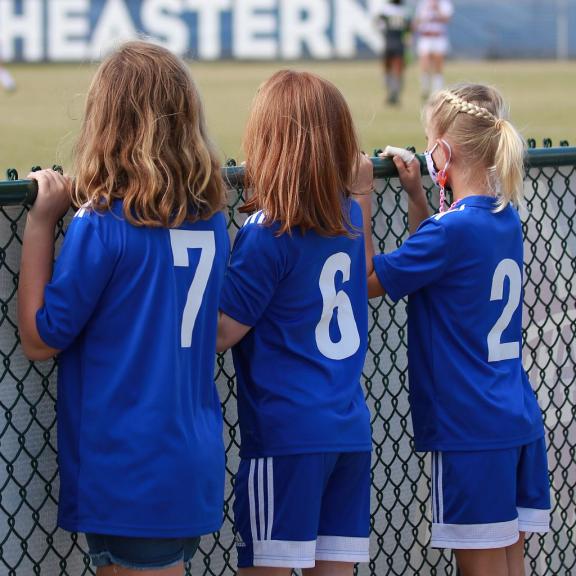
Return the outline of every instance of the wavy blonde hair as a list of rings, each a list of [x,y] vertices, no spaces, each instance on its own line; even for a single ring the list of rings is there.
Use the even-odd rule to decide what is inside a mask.
[[[508,119],[508,108],[499,92],[493,87],[476,84],[461,84],[448,89],[437,92],[432,95],[424,110],[424,121],[440,137],[448,134],[463,158],[470,159],[470,169],[477,167],[486,170],[487,177],[486,186],[498,199],[497,211],[503,210],[510,202],[517,206],[522,202],[523,192],[525,141]]]
[[[178,227],[186,220],[207,219],[224,206],[224,187],[218,159],[207,135],[203,110],[199,94],[186,65],[168,50],[144,41],[135,41],[124,44],[100,65],[92,81],[88,94],[84,119],[74,151],[75,201],[79,206],[88,203],[98,212],[109,210],[114,199],[122,199],[124,216],[132,225],[158,227]]]
[[[266,223],[280,222],[279,234],[290,231],[292,227],[299,227],[302,231],[313,230],[324,236],[354,235],[344,203],[358,169],[359,145],[348,105],[339,90],[331,83],[311,73],[283,70],[274,74],[261,86],[255,98],[244,135],[243,146],[246,158],[245,177],[246,186],[250,191],[249,199],[242,210],[248,212],[263,210]]]

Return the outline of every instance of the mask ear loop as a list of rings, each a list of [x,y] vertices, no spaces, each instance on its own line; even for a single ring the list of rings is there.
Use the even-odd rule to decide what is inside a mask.
[[[445,168],[438,173],[438,182],[440,186],[439,203],[439,212],[441,213],[445,211],[446,200],[445,197],[445,189],[447,182],[447,176]]]
[[[445,190],[448,180],[447,170],[449,166],[451,159],[451,147],[445,140],[441,140],[442,143],[445,144],[448,149],[449,155],[448,159],[443,169],[439,171],[438,176],[438,184],[440,185],[439,206],[439,212],[441,213],[445,211],[445,206],[446,202],[445,197]]]

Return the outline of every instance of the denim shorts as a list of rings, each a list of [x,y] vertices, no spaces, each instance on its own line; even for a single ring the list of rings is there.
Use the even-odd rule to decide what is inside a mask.
[[[115,565],[125,568],[144,570],[154,568],[165,568],[176,565],[181,562],[186,562],[192,559],[200,543],[200,537],[180,538],[147,538],[114,536],[89,533],[86,538],[92,563],[96,567]]]

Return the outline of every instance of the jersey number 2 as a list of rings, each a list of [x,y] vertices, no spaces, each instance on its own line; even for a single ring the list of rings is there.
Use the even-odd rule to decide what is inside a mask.
[[[343,282],[348,282],[350,277],[351,260],[348,254],[340,252],[329,257],[326,261],[320,274],[319,285],[323,301],[322,315],[315,331],[316,343],[320,352],[329,359],[340,360],[347,358],[355,354],[360,345],[360,337],[354,316],[351,302],[347,294],[342,290],[336,291],[335,282],[336,273],[340,272],[343,277]],[[335,310],[337,310],[337,321],[340,334],[340,340],[332,341],[330,334],[330,324]]]
[[[520,267],[513,259],[503,259],[497,266],[493,277],[491,291],[491,301],[500,300],[504,299],[504,282],[507,277],[509,280],[509,288],[508,299],[500,316],[490,331],[487,338],[488,348],[488,361],[492,362],[517,358],[520,356],[520,345],[519,341],[507,342],[501,342],[502,334],[509,324],[514,313],[520,304],[522,283]]]
[[[187,298],[182,317],[181,326],[181,347],[186,348],[191,347],[193,330],[208,282],[215,257],[215,240],[213,231],[195,231],[170,229],[170,239],[175,267],[186,267],[190,266],[188,249],[200,249],[200,257],[197,268],[188,291]]]

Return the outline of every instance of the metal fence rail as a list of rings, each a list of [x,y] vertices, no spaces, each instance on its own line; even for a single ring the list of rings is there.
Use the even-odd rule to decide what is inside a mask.
[[[551,148],[547,141],[544,148],[530,149],[527,158],[526,205],[522,212],[525,241],[524,363],[545,414],[550,472],[553,489],[552,531],[546,536],[531,536],[527,543],[527,574],[542,575],[576,575],[576,396],[574,347],[576,328],[576,148]],[[55,361],[32,363],[24,358],[19,346],[16,316],[16,296],[20,250],[27,205],[33,203],[37,191],[33,181],[19,180],[13,171],[0,184],[0,576],[93,574],[86,554],[84,537],[56,529],[58,485],[55,422]],[[371,301],[369,351],[364,371],[365,392],[372,415],[374,448],[373,469],[371,563],[358,569],[358,575],[456,574],[450,552],[428,549],[428,524],[429,461],[413,451],[407,395],[406,314],[404,301],[392,306],[388,300]],[[224,412],[228,475],[224,526],[220,532],[205,538],[187,573],[197,575],[233,575],[235,558],[232,529],[232,479],[239,459],[234,374],[229,354],[218,357],[216,377]],[[388,251],[398,246],[407,235],[406,202],[391,161],[374,159],[377,190],[373,221],[377,250]],[[233,237],[244,218],[237,210],[242,201],[242,168],[230,166],[223,170],[230,189],[228,212],[230,233]],[[428,197],[432,206],[437,206],[437,194],[429,186]],[[63,236],[67,221],[58,225],[57,236]]]

